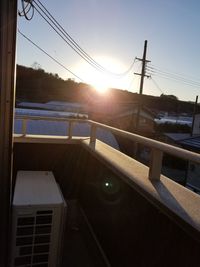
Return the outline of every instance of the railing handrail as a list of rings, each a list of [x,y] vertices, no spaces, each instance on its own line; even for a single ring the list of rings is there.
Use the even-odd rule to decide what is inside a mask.
[[[151,148],[152,154],[151,152],[151,157],[149,169],[149,179],[155,180],[159,180],[161,172],[163,152],[187,160],[200,164],[200,154],[193,152],[158,141],[135,134],[100,123],[91,120],[83,119],[67,118],[36,116],[32,116],[16,115],[15,118],[23,120],[23,135],[26,135],[26,124],[28,120],[40,120],[55,121],[59,121],[68,122],[69,124],[68,134],[70,140],[72,137],[72,130],[74,123],[87,123],[91,125],[90,136],[90,144],[95,148],[96,138],[96,133],[97,128],[102,128],[122,137],[128,138],[128,139]]]
[[[168,154],[171,154],[175,156],[183,158],[183,159],[193,161],[200,164],[200,154],[186,150],[182,148],[178,147],[168,144],[155,140],[142,136],[119,129],[103,124],[94,121],[88,120],[91,124],[104,129],[109,130],[112,132],[117,134],[122,137],[125,137],[131,140],[147,146],[155,149],[160,150]]]

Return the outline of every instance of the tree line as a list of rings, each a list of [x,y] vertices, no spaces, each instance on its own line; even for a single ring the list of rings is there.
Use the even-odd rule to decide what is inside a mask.
[[[50,101],[63,101],[93,104],[97,101],[107,102],[111,101],[117,105],[123,105],[140,102],[143,106],[157,112],[161,110],[179,113],[183,113],[183,112],[192,114],[194,107],[194,103],[178,100],[177,96],[169,95],[162,95],[159,97],[148,95],[141,95],[124,90],[112,88],[109,92],[109,96],[104,96],[98,95],[98,92],[94,90],[91,85],[76,82],[72,79],[64,80],[57,75],[59,74],[47,73],[41,67],[33,68],[17,65],[16,94],[17,102],[23,101],[44,103]],[[200,107],[198,104],[198,110],[200,113]]]

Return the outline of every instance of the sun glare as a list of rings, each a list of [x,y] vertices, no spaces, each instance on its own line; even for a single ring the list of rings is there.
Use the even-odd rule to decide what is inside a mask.
[[[77,73],[83,78],[85,82],[93,86],[95,90],[96,90],[100,93],[105,94],[107,93],[109,88],[117,88],[126,89],[127,85],[127,81],[117,78],[111,74],[100,72],[96,70],[92,67],[86,63],[81,63],[75,66],[76,72]],[[95,57],[95,60],[105,68],[110,71],[115,73],[119,73],[124,71],[127,67],[125,66],[118,61],[115,60],[109,57],[102,56],[100,57]]]
[[[98,91],[99,93],[104,94],[108,91],[109,88],[105,85],[103,83],[101,84],[102,83],[98,83],[95,85],[93,84],[94,89]]]
[[[91,76],[89,80],[89,82],[93,87],[95,90],[102,94],[105,94],[108,90],[111,86],[112,88],[112,81],[110,76],[105,74],[94,71],[93,71]]]

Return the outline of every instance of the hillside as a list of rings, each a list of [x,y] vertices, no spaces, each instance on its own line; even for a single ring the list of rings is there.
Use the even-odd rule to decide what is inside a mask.
[[[29,68],[22,66],[18,65],[17,68],[16,93],[16,98],[18,102],[23,101],[36,102],[40,102],[42,103],[55,100],[60,101],[77,102],[90,104],[90,103],[94,104],[96,101],[110,103],[118,105],[136,103],[140,100],[144,106],[156,112],[161,111],[180,113],[192,113],[194,107],[193,103],[183,101],[179,101],[176,97],[166,96],[157,97],[148,95],[140,95],[123,90],[114,89],[110,89],[108,96],[100,95],[93,89],[90,85],[82,83],[77,83],[71,79],[65,80],[61,79],[57,74],[47,73],[42,69],[37,69]],[[198,109],[200,113],[200,107],[198,104]]]

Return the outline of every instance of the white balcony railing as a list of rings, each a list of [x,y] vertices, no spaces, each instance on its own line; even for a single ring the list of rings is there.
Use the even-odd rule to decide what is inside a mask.
[[[26,116],[16,116],[16,120],[22,120],[22,133],[21,131],[22,136],[26,137],[27,133],[27,123],[29,120],[33,120],[60,121],[68,123],[68,136],[67,134],[69,140],[73,138],[73,125],[78,122],[79,123],[87,123],[91,126],[90,131],[90,136],[88,136],[90,139],[90,146],[95,149],[96,138],[97,128],[101,128],[105,130],[109,131],[116,135],[123,137],[150,148],[151,152],[149,167],[149,173],[148,178],[151,180],[159,180],[161,175],[163,152],[186,160],[200,164],[200,154],[195,153],[181,148],[170,145],[151,139],[135,134],[131,133],[112,127],[96,122],[89,120],[84,120],[64,118],[58,118],[35,116],[28,117]]]

